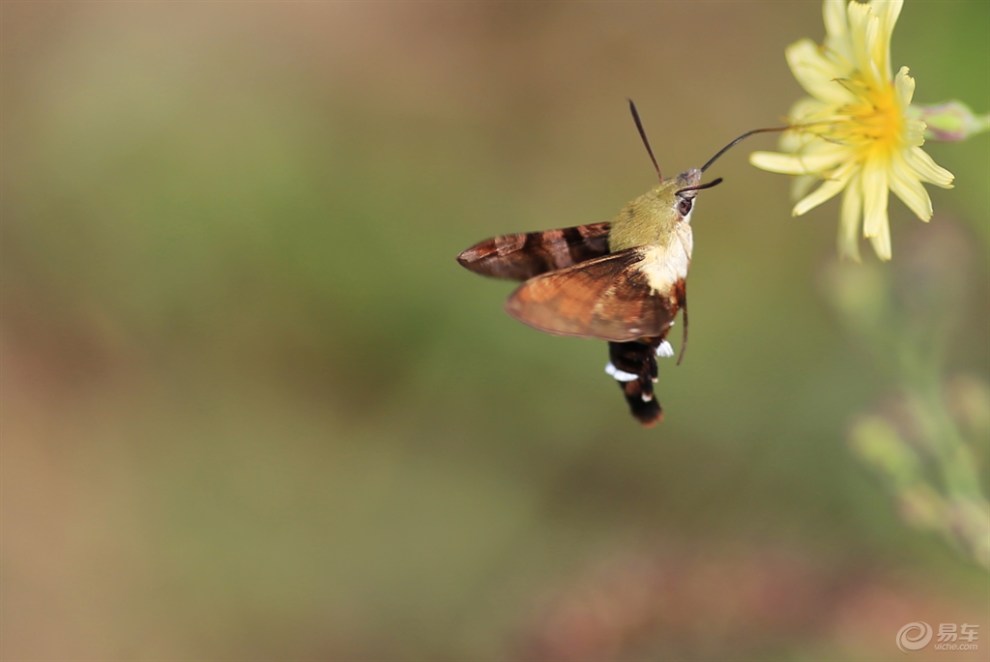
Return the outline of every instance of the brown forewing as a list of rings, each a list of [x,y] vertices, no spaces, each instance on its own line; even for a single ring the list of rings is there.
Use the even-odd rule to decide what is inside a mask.
[[[610,223],[603,222],[566,228],[536,232],[502,235],[484,240],[462,252],[457,259],[462,266],[476,273],[486,276],[516,280],[526,280],[547,272],[563,269],[608,253],[608,235]]]
[[[535,277],[519,286],[508,299],[506,309],[509,314],[530,326],[549,333],[602,339],[615,342],[626,342],[645,337],[663,336],[678,311],[678,298],[675,292],[654,292],[640,268],[643,261],[642,248],[632,248]]]

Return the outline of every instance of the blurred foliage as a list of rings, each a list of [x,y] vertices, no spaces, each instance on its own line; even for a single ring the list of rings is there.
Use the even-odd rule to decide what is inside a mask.
[[[692,345],[682,366],[664,366],[658,388],[668,416],[656,430],[639,430],[603,369],[603,344],[538,335],[501,313],[507,285],[471,277],[453,262],[458,251],[487,235],[604,220],[653,183],[653,174],[626,113],[625,97],[635,98],[666,174],[697,165],[741,130],[773,123],[797,92],[783,59],[786,44],[822,33],[819,3],[481,3],[3,3],[0,7],[0,305],[3,548],[0,638],[3,659],[726,659],[875,659],[893,656],[894,633],[909,621],[990,623],[983,569],[899,522],[876,478],[843,443],[853,419],[891,426],[927,477],[943,460],[912,445],[933,439],[904,432],[918,414],[872,408],[888,393],[917,393],[942,430],[956,430],[985,479],[984,388],[990,377],[988,138],[931,147],[932,155],[957,175],[955,190],[933,192],[936,218],[926,226],[892,205],[895,268],[833,266],[834,207],[792,220],[786,183],[746,166],[742,152],[728,154],[714,169],[727,183],[700,197],[691,280]],[[907,2],[894,39],[894,62],[911,66],[921,102],[960,97],[980,112],[990,107],[986,2]],[[956,483],[924,481],[942,499]]]
[[[938,531],[980,563],[990,569],[990,506],[981,483],[990,478],[990,387],[984,379],[970,376],[944,377],[947,346],[957,333],[966,303],[967,283],[973,279],[972,255],[964,239],[943,228],[909,242],[907,254],[887,269],[876,265],[833,267],[824,287],[849,331],[890,372],[899,393],[877,412],[862,417],[853,427],[849,438],[856,453],[880,474],[895,497],[903,517],[916,526]]]

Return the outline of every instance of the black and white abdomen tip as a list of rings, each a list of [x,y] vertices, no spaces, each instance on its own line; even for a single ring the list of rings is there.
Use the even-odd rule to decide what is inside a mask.
[[[633,416],[645,426],[654,425],[662,416],[662,409],[655,395],[653,387],[658,375],[657,355],[666,356],[668,351],[673,354],[672,348],[663,340],[658,338],[653,342],[644,342],[636,341],[620,343],[609,342],[609,362],[606,367],[606,373],[615,379],[621,389]]]

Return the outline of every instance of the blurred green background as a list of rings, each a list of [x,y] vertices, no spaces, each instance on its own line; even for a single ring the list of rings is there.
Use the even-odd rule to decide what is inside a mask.
[[[635,98],[666,175],[697,165],[745,129],[776,124],[801,93],[783,61],[785,45],[824,34],[819,2],[505,3],[185,3],[50,3],[2,4],[2,245],[2,653],[4,659],[646,660],[651,659],[893,660],[896,630],[909,621],[980,624],[980,647],[990,648],[987,572],[961,549],[910,525],[910,512],[847,443],[853,423],[905,390],[897,356],[917,337],[941,378],[970,385],[971,420],[987,413],[990,139],[925,147],[957,179],[954,191],[932,190],[936,216],[927,226],[892,201],[893,263],[836,266],[837,202],[792,219],[788,180],[749,167],[746,152],[775,146],[772,135],[753,138],[712,169],[727,182],[699,198],[691,279],[692,345],[681,367],[663,366],[659,388],[667,420],[652,430],[639,429],[604,371],[605,344],[539,334],[503,315],[507,285],[460,270],[453,256],[488,235],[605,220],[656,180],[625,106]],[[893,63],[910,65],[921,103],[959,97],[981,112],[990,108],[990,3],[907,2],[894,36]],[[986,490],[986,429],[974,423],[974,460]],[[858,304],[877,332],[868,340],[847,319]],[[903,317],[885,317],[888,297],[907,303]]]

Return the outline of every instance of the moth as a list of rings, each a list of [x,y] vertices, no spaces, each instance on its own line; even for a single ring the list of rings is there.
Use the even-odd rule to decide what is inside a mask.
[[[475,244],[458,255],[457,261],[475,274],[523,282],[509,297],[504,308],[512,317],[536,329],[552,334],[607,340],[609,357],[605,370],[619,385],[633,417],[648,428],[662,419],[663,410],[653,388],[658,379],[658,359],[675,355],[667,336],[681,312],[683,332],[677,364],[681,363],[687,343],[688,319],[686,280],[693,250],[691,219],[698,193],[721,183],[721,178],[701,184],[702,173],[729,148],[752,133],[777,129],[759,129],[745,133],[724,147],[701,168],[692,168],[674,178],[664,180],[634,103],[630,99],[629,108],[642,141],[655,168],[660,184],[628,203],[612,220],[558,229],[495,236]]]

